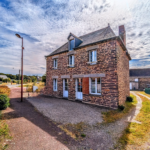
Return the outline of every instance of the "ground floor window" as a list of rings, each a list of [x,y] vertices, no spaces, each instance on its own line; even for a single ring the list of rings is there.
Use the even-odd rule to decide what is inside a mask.
[[[53,79],[53,91],[57,91],[57,79]]]
[[[90,78],[90,93],[92,94],[96,94],[100,95],[101,93],[101,78]]]

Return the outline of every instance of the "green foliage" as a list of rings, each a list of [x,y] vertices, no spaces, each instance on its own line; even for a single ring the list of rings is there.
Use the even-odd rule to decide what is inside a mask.
[[[146,88],[145,91],[145,93],[150,94],[150,88]]]
[[[0,78],[0,81],[3,81],[3,78]]]
[[[82,137],[86,137],[86,134],[82,133],[81,136]]]
[[[43,75],[42,78],[42,82],[45,82],[46,84],[46,75]]]
[[[133,102],[133,98],[130,96],[128,96],[126,100],[126,101],[131,102]]]
[[[10,104],[9,102],[10,100],[7,95],[3,94],[1,94],[0,97],[0,110],[6,109]]]
[[[123,109],[124,111],[125,106],[121,105],[120,106],[119,104],[118,109],[122,111]]]
[[[5,78],[7,79],[3,79],[3,82],[8,83],[6,82],[11,82],[11,79],[9,78]]]

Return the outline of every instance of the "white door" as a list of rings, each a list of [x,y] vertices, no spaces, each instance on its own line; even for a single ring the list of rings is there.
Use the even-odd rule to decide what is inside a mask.
[[[68,97],[68,79],[63,79],[63,97]]]
[[[132,90],[132,83],[130,83],[130,90]]]
[[[82,100],[83,99],[82,88],[82,79],[80,78],[78,79],[76,79],[76,99]]]

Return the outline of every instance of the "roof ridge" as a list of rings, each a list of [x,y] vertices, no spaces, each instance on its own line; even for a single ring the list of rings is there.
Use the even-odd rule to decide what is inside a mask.
[[[103,28],[98,30],[96,30],[94,31],[83,35],[78,37],[80,37],[80,38],[87,35],[98,31],[103,30],[106,28],[108,27]]]

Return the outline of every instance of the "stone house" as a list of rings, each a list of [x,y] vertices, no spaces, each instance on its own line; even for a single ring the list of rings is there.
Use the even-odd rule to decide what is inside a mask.
[[[150,68],[142,68],[144,69],[140,68],[142,69],[130,69],[130,90],[142,90],[146,88],[150,88]]]
[[[119,26],[119,36],[116,36],[109,25],[107,27],[84,35],[79,37],[71,33],[69,35],[66,43],[46,57],[46,86],[43,92],[43,94],[59,98],[65,98],[73,101],[78,100],[84,103],[92,104],[111,108],[116,109],[120,105],[124,104],[127,96],[129,96],[129,61],[131,58],[127,50],[126,45],[126,34],[124,26],[125,25]]]

